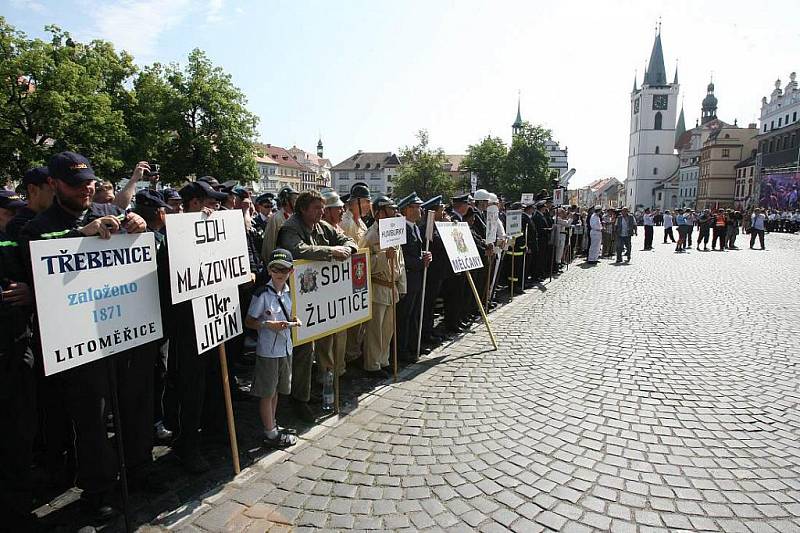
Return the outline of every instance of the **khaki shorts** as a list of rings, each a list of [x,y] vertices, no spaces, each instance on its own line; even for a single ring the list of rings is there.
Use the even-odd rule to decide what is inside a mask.
[[[256,359],[253,382],[251,389],[251,394],[260,398],[271,397],[278,393],[288,395],[291,390],[291,380],[292,360],[290,356],[275,358],[257,356]]]

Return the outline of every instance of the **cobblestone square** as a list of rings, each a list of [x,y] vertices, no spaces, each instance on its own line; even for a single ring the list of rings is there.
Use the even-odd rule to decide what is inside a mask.
[[[606,260],[591,268],[576,262],[555,281],[518,297],[489,316],[501,349],[493,352],[484,328],[479,327],[405,371],[399,384],[388,383],[363,396],[356,411],[311,433],[289,451],[272,454],[205,498],[164,514],[142,531],[256,531],[389,530],[623,532],[704,531],[778,533],[800,532],[800,341],[799,240],[795,235],[767,235],[767,251],[690,252],[675,255],[673,246],[656,244],[654,252],[642,252],[642,238],[635,239],[632,263],[617,266]]]

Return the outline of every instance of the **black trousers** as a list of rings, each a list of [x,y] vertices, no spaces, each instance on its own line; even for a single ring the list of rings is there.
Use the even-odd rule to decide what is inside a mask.
[[[207,377],[210,368],[217,356],[217,348],[201,354],[197,353],[195,342],[194,331],[187,328],[182,328],[170,337],[167,387],[165,393],[165,425],[177,433],[173,448],[180,453],[196,452],[199,448],[200,438],[200,430],[203,424],[203,413],[206,396]]]
[[[407,353],[411,353],[416,354],[416,348],[418,332],[419,317],[422,291],[420,286],[419,290],[409,291],[400,299],[397,305],[397,346],[398,354]]]
[[[667,238],[669,238],[673,244],[674,243],[676,242],[673,234],[673,230],[672,227],[670,227],[664,229],[664,241],[665,245],[667,242]]]
[[[441,292],[444,280],[442,276],[429,271],[426,283],[425,294],[423,317],[422,330],[423,338],[430,336],[433,332],[434,328],[434,321],[433,312],[436,300]],[[445,301],[448,295],[444,295]]]
[[[33,444],[36,433],[36,381],[33,370],[21,362],[15,363],[1,369],[0,384],[0,425],[3,429],[4,434],[0,441],[0,515],[3,521],[3,527],[8,527],[10,531],[21,530],[22,526],[17,527],[17,522],[31,511],[32,498],[31,467],[33,456]]]
[[[444,318],[446,329],[455,330],[459,328],[461,323],[466,317],[471,308],[470,302],[474,300],[471,289],[466,279],[466,274],[453,274],[443,280],[442,285],[444,304]]]
[[[154,389],[153,370],[158,352],[158,342],[152,342],[126,351],[118,355],[116,361],[119,405],[125,456],[127,469],[132,475],[136,475],[152,463],[153,436],[154,426],[153,417]]]
[[[719,241],[720,249],[724,250],[726,246],[726,241],[727,231],[725,227],[719,228],[719,229],[715,227],[713,231],[712,248],[715,248],[717,241]]]
[[[654,232],[653,225],[644,225],[644,250],[648,250],[652,248]]]
[[[764,239],[764,230],[759,230],[751,228],[750,233],[750,248],[753,248],[757,237],[759,238],[761,250],[765,248]]]
[[[699,231],[698,238],[698,242],[697,246],[700,247],[700,244],[703,244],[706,248],[710,237],[710,232],[709,228],[703,228],[701,227]]]

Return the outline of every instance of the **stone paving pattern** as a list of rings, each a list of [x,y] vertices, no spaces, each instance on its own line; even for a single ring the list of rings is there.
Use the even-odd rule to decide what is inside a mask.
[[[768,250],[673,254],[673,246],[657,244],[654,252],[641,252],[641,238],[634,240],[633,263],[617,267],[607,261],[590,269],[576,263],[555,282],[518,298],[490,316],[501,348],[494,352],[482,327],[406,370],[400,383],[390,383],[362,398],[358,410],[308,436],[298,446],[260,461],[226,485],[161,517],[141,531],[258,531],[387,530],[625,532],[707,531],[777,533],[800,532],[800,289],[800,237],[767,234]]]

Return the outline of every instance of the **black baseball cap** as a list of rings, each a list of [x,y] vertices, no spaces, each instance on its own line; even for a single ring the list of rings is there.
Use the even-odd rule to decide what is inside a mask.
[[[203,176],[199,178],[197,178],[196,182],[204,182],[208,184],[213,188],[217,188],[221,186],[217,179],[212,176]]]
[[[286,268],[291,268],[293,265],[293,257],[291,253],[287,250],[279,248],[275,248],[270,255],[268,264],[268,268],[274,265],[280,266]]]
[[[46,183],[49,176],[49,172],[48,167],[44,166],[30,169],[24,175],[22,182],[23,187],[31,184],[36,185],[40,185]]]
[[[89,160],[82,155],[74,152],[65,151],[57,154],[52,157],[48,164],[49,175],[55,179],[61,180],[71,186],[75,186],[87,181],[92,181],[97,179],[94,173]]]
[[[204,198],[208,197],[219,201],[223,201],[227,199],[227,194],[215,191],[209,183],[200,179],[190,183],[180,189],[179,194],[184,202],[194,198]]]
[[[4,189],[0,189],[0,208],[11,209],[16,209],[22,207],[24,207],[28,204],[14,191]]]
[[[149,189],[145,189],[138,192],[135,196],[135,202],[137,206],[156,208],[168,208],[169,206],[163,199],[162,195],[158,192]]]

